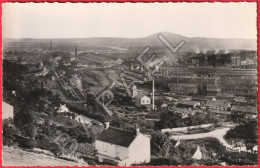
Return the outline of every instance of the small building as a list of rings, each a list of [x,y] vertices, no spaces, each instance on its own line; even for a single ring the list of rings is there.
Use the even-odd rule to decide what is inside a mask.
[[[232,116],[233,115],[240,116],[246,118],[256,118],[258,113],[257,110],[257,108],[255,107],[249,106],[233,105],[231,109]]]
[[[168,87],[170,88],[171,92],[173,92],[183,94],[197,94],[198,92],[198,84],[186,83],[169,83]]]
[[[221,88],[219,86],[213,85],[207,85],[207,95],[210,96],[217,96],[220,92],[221,94]]]
[[[207,101],[206,105],[205,105],[207,109],[211,109],[218,110],[227,111],[231,106],[229,102],[224,100],[218,100],[212,101],[214,100],[211,100]]]
[[[114,163],[115,165],[124,166],[129,166],[133,164],[148,163],[150,162],[150,138],[141,133],[139,129],[136,129],[136,132],[132,131],[123,130],[118,128],[111,127],[110,128],[108,123],[106,123],[106,129],[96,138],[95,143],[95,150],[97,151],[96,156],[98,157],[99,161],[99,162],[103,162]]]
[[[60,106],[57,112],[62,113],[69,112],[69,110],[66,106],[66,104],[62,105],[60,103]]]
[[[84,124],[88,124],[92,123],[92,120],[89,118],[82,115],[77,115],[75,118],[76,121],[81,123]]]
[[[173,112],[176,113],[183,115],[182,116],[182,118],[187,118],[189,114],[194,115],[195,113],[195,111],[186,109],[187,108],[180,108],[172,106],[172,107],[167,108],[170,109],[168,110]]]
[[[14,113],[13,110],[14,112],[13,106],[7,103],[3,102],[2,103],[2,119],[6,119],[11,118],[13,119],[14,117]]]
[[[159,121],[160,121],[160,117],[162,113],[170,111],[166,108],[161,108],[163,109],[151,110],[145,117],[145,125],[146,127],[154,129],[155,128],[155,124]]]
[[[235,97],[234,101],[235,99],[235,102],[240,103],[246,103],[247,102],[245,98],[246,97],[241,96]]]
[[[195,95],[191,97],[193,98],[190,100],[196,101],[198,101],[202,104],[200,105],[205,104],[207,104],[205,103],[209,100],[214,100],[215,101],[216,100],[215,96],[209,96],[199,95]]]
[[[135,100],[135,104],[138,106],[147,105],[151,103],[151,99],[147,96],[141,93],[140,92],[137,96],[136,94]]]
[[[200,106],[200,102],[196,101],[186,100],[178,100],[177,103],[176,107],[181,108],[189,108],[193,109],[197,106]]]
[[[237,55],[233,55],[235,56],[231,56],[231,66],[234,67],[240,67],[241,63],[241,57]]]

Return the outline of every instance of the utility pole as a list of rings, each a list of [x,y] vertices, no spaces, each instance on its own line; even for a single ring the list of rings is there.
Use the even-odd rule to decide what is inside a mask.
[[[153,95],[152,100],[152,108],[154,111],[155,106],[154,108],[155,104],[154,106],[154,77],[152,77],[152,97]]]

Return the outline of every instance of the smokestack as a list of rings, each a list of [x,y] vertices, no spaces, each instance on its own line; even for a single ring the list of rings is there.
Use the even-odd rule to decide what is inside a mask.
[[[50,42],[51,52],[51,56],[50,60],[52,68],[53,70],[53,52],[52,41]]]
[[[105,122],[105,129],[107,130],[109,128],[110,124],[109,122]]]
[[[75,46],[75,60],[78,61],[77,46]]]
[[[52,58],[50,58],[52,62],[53,57],[52,59],[53,55],[52,42],[51,40],[50,45],[51,55],[49,56]]]

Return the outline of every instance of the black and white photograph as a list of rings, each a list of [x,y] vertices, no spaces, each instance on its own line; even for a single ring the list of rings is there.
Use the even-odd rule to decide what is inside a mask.
[[[257,71],[257,2],[222,2],[180,3],[174,2],[157,3],[2,3],[2,144],[2,166],[152,166],[241,166],[258,164],[258,122],[257,99],[258,84]]]

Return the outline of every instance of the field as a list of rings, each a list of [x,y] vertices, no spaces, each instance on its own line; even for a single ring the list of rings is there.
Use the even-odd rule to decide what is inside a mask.
[[[74,162],[57,158],[56,158],[53,156],[47,154],[30,152],[28,151],[22,150],[18,148],[17,149],[8,147],[3,147],[3,166],[88,166],[88,164]]]

